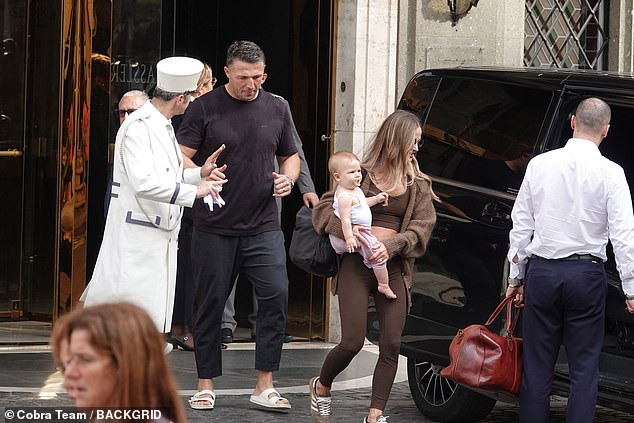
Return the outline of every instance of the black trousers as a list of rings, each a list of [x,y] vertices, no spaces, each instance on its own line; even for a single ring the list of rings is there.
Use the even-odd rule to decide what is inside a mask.
[[[194,229],[192,237],[192,256],[194,275],[198,288],[194,301],[194,340],[198,377],[204,379],[214,378],[222,374],[220,327],[225,303],[238,273],[245,275],[255,288],[258,304],[255,361],[255,369],[265,371],[277,371],[279,367],[286,323],[288,294],[288,279],[286,271],[286,258],[283,233],[279,231],[270,231],[251,236],[225,236],[207,233]]]
[[[172,321],[172,326],[177,325],[191,327],[192,323],[193,300],[196,289],[193,277],[191,257],[191,242],[193,227],[192,219],[186,218],[182,218],[178,242],[177,268],[174,307]]]
[[[553,372],[560,346],[565,347],[570,373],[570,393],[567,405],[566,420],[571,423],[591,423],[594,417],[597,397],[599,355],[603,346],[607,281],[603,263],[599,260],[571,261],[537,259],[530,260],[525,280],[524,293],[525,304],[522,324],[523,348],[523,372],[520,393],[520,420],[524,423],[549,423],[550,395],[553,378]]]

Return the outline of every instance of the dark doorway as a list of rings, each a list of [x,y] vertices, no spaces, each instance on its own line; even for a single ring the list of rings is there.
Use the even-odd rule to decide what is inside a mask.
[[[187,55],[208,62],[219,84],[227,82],[223,71],[227,46],[233,41],[245,39],[256,42],[265,52],[268,78],[264,86],[265,90],[282,96],[289,101],[295,124],[302,140],[305,155],[319,196],[328,189],[329,179],[326,165],[331,143],[322,141],[322,136],[330,133],[331,112],[330,105],[333,47],[333,22],[336,0],[278,0],[274,2],[214,0],[210,1],[179,0],[163,2],[162,56]],[[326,305],[328,296],[326,280],[312,276],[296,268],[288,261],[288,270],[290,283],[289,314],[287,332],[292,335],[305,338],[325,338]],[[301,194],[296,189],[294,194],[284,200],[282,210],[282,224],[288,247],[296,213],[302,204]],[[246,324],[251,307],[250,287],[240,283],[236,295],[236,318],[241,326]]]

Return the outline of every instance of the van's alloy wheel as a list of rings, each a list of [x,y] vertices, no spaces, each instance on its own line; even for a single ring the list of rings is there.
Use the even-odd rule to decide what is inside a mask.
[[[418,360],[414,358],[408,358],[408,380],[413,399],[423,415],[435,421],[452,423],[463,422],[477,422],[486,417],[493,408],[496,402],[495,400],[472,391],[440,375],[441,366],[425,361]]]

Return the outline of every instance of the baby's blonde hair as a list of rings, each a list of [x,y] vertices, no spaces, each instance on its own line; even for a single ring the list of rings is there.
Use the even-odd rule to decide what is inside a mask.
[[[359,158],[353,153],[348,151],[336,151],[329,159],[328,164],[328,168],[331,175],[340,171],[342,166],[346,163],[353,161],[360,162]]]

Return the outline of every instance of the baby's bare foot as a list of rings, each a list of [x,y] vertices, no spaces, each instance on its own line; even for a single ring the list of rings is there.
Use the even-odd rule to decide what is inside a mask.
[[[396,299],[397,297],[391,289],[388,284],[380,284],[379,282],[378,287],[378,292],[382,294],[388,298],[389,299]]]

